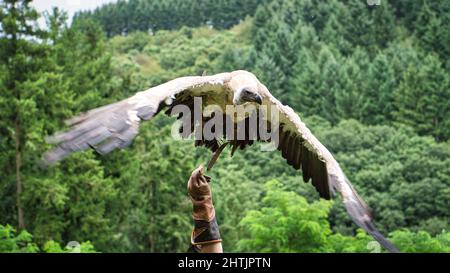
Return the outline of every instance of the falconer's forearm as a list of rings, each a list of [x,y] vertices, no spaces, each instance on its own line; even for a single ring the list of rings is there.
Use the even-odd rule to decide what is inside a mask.
[[[192,174],[188,182],[188,190],[193,206],[193,211],[192,215],[194,222],[194,228],[191,234],[191,251],[206,253],[223,253],[220,234],[219,229],[215,215],[215,211],[212,200],[212,193],[209,185],[210,177],[203,175],[203,167],[199,166]]]

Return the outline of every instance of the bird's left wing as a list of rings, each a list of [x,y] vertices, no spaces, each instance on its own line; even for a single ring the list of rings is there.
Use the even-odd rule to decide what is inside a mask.
[[[261,92],[266,99],[267,104],[274,106],[279,110],[279,143],[278,148],[288,163],[296,169],[301,169],[305,183],[311,179],[313,185],[317,190],[322,198],[330,199],[332,193],[336,192],[340,193],[347,211],[354,222],[373,237],[390,252],[398,252],[395,246],[390,243],[374,226],[370,210],[366,204],[358,194],[345,175],[338,163],[327,149],[311,132],[292,108],[284,105],[271,94],[264,85],[261,85]]]
[[[138,93],[131,97],[121,101],[91,110],[77,117],[71,119],[65,122],[71,127],[68,131],[58,133],[47,138],[47,142],[53,144],[58,144],[55,148],[44,155],[44,160],[47,164],[51,164],[60,160],[77,151],[85,150],[91,147],[100,153],[104,154],[108,153],[117,148],[122,148],[127,147],[138,133],[139,125],[141,120],[149,120],[164,107],[173,103],[177,95],[183,92],[189,92],[191,96],[196,95],[201,96],[203,92],[213,89],[223,88],[225,83],[230,79],[230,73],[223,73],[211,76],[195,76],[181,77]]]

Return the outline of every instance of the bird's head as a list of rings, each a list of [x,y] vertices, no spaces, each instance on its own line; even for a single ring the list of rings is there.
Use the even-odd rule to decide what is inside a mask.
[[[240,105],[246,103],[253,103],[262,104],[262,97],[258,90],[260,85],[258,80],[252,73],[245,71],[236,71],[238,72],[234,75],[232,77],[229,84],[231,88],[234,93],[233,98],[233,105]]]

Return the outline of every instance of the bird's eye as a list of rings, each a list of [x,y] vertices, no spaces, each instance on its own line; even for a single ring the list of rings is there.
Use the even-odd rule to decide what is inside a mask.
[[[243,89],[242,92],[245,94],[251,94],[251,91],[247,89]]]

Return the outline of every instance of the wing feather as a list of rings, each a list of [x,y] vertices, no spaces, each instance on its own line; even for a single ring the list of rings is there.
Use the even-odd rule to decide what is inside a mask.
[[[301,120],[299,116],[289,107],[284,105],[274,97],[270,93],[264,85],[261,85],[261,93],[268,100],[270,105],[275,105],[279,112],[280,122],[280,141],[278,149],[281,150],[282,155],[290,165],[297,169],[301,165],[304,182],[312,180],[312,183],[319,193],[322,198],[331,199],[331,193],[338,192],[340,193],[347,211],[351,218],[358,226],[362,228],[390,252],[398,252],[398,249],[383,236],[375,227],[370,210],[366,204],[356,191],[347,178],[337,162],[328,150],[311,132]],[[292,136],[301,140],[292,142]]]
[[[293,160],[293,166],[296,170],[300,169],[301,165],[301,149],[292,149],[294,153]],[[301,138],[297,136],[295,140],[294,148],[295,147],[301,147],[302,145],[301,141],[302,142]]]
[[[199,95],[210,88],[222,88],[225,82],[229,81],[230,73],[224,73],[211,76],[201,76],[181,77],[160,85],[138,93],[130,98],[108,105],[91,110],[65,122],[71,128],[65,132],[61,132],[47,138],[47,142],[58,146],[44,155],[44,160],[47,164],[51,164],[63,159],[74,152],[84,150],[91,148],[102,154],[108,153],[118,148],[124,148],[131,144],[132,141],[138,133],[141,120],[149,120],[161,110],[162,106],[166,106],[174,101],[179,93],[188,92],[193,93],[189,95]]]

